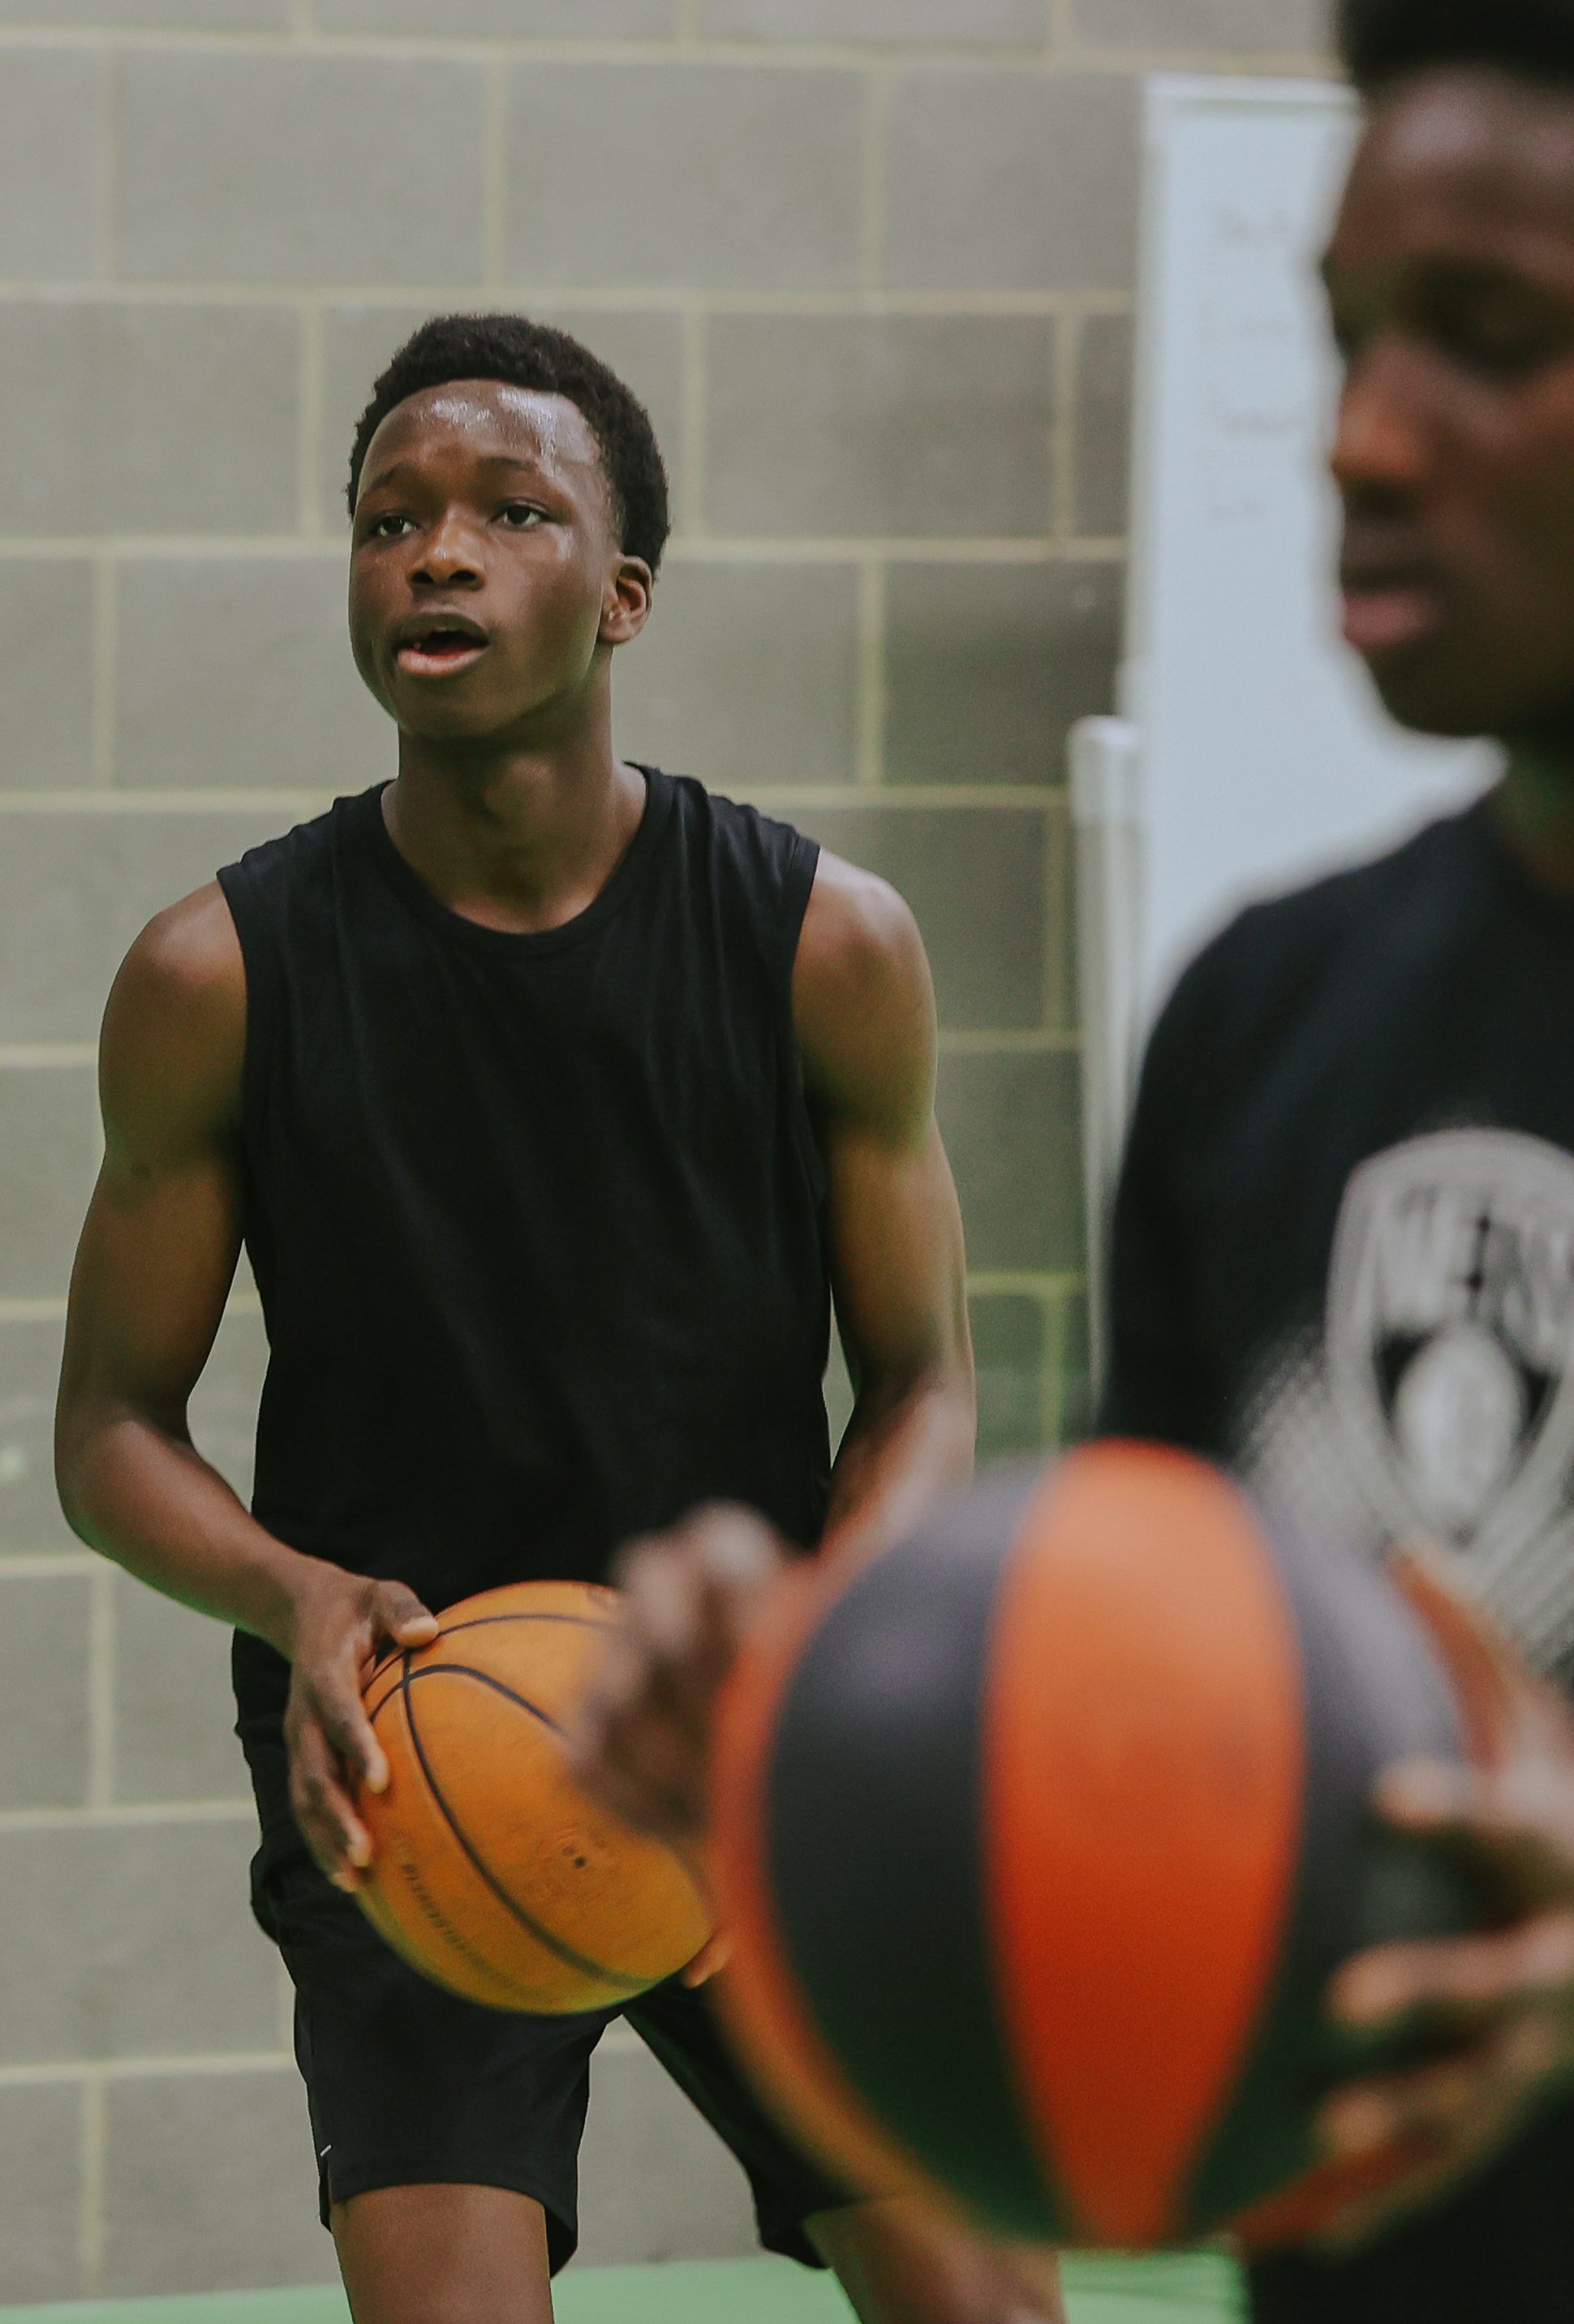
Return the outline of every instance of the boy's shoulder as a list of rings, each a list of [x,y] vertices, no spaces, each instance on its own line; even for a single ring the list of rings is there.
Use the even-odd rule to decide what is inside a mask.
[[[1330,983],[1362,992],[1369,1007],[1385,986],[1405,977],[1412,963],[1450,939],[1480,891],[1481,872],[1490,852],[1478,806],[1425,825],[1404,844],[1380,856],[1246,908],[1201,951],[1182,974],[1155,1028],[1155,1042],[1201,1041],[1211,1053],[1248,1049]]]

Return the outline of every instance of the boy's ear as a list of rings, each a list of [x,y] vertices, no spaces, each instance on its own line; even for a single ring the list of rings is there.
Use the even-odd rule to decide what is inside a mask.
[[[624,556],[612,570],[604,596],[601,641],[615,646],[631,642],[640,634],[650,614],[655,578],[650,567],[643,559]]]

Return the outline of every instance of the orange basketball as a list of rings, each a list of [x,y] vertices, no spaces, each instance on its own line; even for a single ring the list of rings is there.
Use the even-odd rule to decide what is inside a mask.
[[[569,1776],[561,1748],[562,1721],[578,1694],[616,1614],[616,1593],[582,1584],[529,1582],[490,1591],[450,1608],[432,1645],[380,1663],[366,1687],[366,1709],[390,1765],[390,1785],[381,1796],[363,1792],[357,1805],[373,1838],[373,1861],[359,1899],[379,1933],[422,1974],[464,1997],[504,2010],[565,2015],[622,2003],[678,1971],[703,1948],[712,1928],[708,1907],[679,1858],[589,1801]]]

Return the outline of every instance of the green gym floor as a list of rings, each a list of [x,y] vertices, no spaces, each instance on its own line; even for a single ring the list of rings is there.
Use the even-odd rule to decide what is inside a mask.
[[[558,2324],[847,2324],[850,2312],[833,2283],[780,2261],[757,2260],[567,2272],[555,2289]],[[1066,2264],[1071,2324],[1234,2324],[1245,2315],[1237,2273],[1225,2262],[1202,2255],[1153,2260],[1081,2259]],[[348,2324],[347,2310],[337,2291],[311,2290],[4,2309],[0,2319],[31,2319],[31,2324]]]

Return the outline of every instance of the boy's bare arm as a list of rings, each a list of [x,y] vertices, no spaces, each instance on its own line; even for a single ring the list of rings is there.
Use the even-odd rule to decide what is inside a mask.
[[[56,1433],[58,1480],[66,1517],[83,1539],[168,1596],[262,1637],[296,1665],[289,1727],[296,1817],[327,1870],[349,1885],[367,1843],[349,1801],[353,1775],[381,1778],[382,1756],[360,1708],[359,1679],[365,1656],[382,1640],[429,1636],[432,1619],[402,1585],[370,1582],[289,1548],[259,1526],[190,1441],[186,1408],[217,1330],[241,1247],[240,1113],[246,1018],[244,966],[228,908],[216,884],[160,916],[135,944],[116,981],[105,1018],[100,1074],[106,1148],[73,1270]]]

